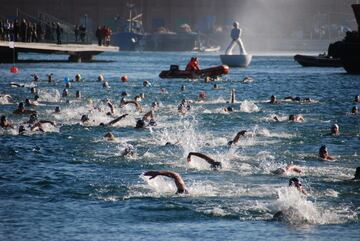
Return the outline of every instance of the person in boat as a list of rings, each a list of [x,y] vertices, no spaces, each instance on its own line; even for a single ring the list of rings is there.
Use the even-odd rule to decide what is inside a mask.
[[[335,158],[329,155],[328,150],[326,146],[327,145],[324,145],[320,147],[319,152],[319,157],[324,160],[335,160]]]
[[[191,156],[196,156],[203,159],[210,164],[211,169],[215,170],[223,168],[221,162],[216,161],[208,156],[204,154],[197,152],[190,152],[187,157],[187,160],[190,164],[191,160]]]
[[[339,125],[338,124],[334,124],[331,126],[330,133],[331,131],[331,135],[336,136],[338,136],[340,134],[339,129]]]
[[[296,122],[298,122],[299,123],[304,121],[304,117],[301,115],[290,115],[289,117],[289,121]]]
[[[0,127],[5,128],[13,128],[13,126],[11,122],[9,121],[5,115],[2,115],[0,119]]]
[[[354,101],[358,103],[360,103],[360,96],[358,94],[356,97],[355,95]]]
[[[355,115],[359,114],[358,107],[357,106],[353,106],[351,112],[351,114]]]
[[[269,102],[271,104],[277,104],[278,102],[276,96],[272,95]]]
[[[240,54],[244,54],[245,56],[246,52],[243,43],[240,37],[241,35],[241,29],[239,28],[239,24],[236,20],[233,24],[233,28],[230,35],[232,40],[227,49],[226,50],[225,54],[228,55],[232,54],[232,50],[236,44],[239,46]]]
[[[18,105],[17,109],[13,111],[13,114],[36,114],[36,111],[32,110],[25,109],[23,101],[22,103],[21,101]]]
[[[360,180],[360,167],[357,167],[354,175],[354,178],[350,179],[353,180]]]
[[[301,168],[297,166],[292,164],[288,164],[287,166],[279,168],[273,171],[270,172],[276,175],[282,175],[287,174],[285,175],[292,173],[300,173],[302,172]]]
[[[190,61],[188,63],[185,69],[187,71],[192,72],[196,72],[200,71],[200,68],[197,57],[192,57]]]
[[[158,176],[165,176],[174,179],[175,184],[177,188],[177,190],[176,194],[188,194],[188,192],[186,188],[185,183],[182,178],[178,173],[172,171],[162,170],[160,171],[149,171],[144,173],[144,176],[150,176],[150,179],[152,179]]]
[[[289,187],[294,187],[300,192],[305,195],[307,195],[307,193],[303,187],[302,184],[298,178],[294,177],[290,179],[289,180]]]
[[[234,144],[237,144],[239,141],[241,136],[245,136],[246,131],[247,132],[246,130],[243,130],[237,133],[237,134],[232,141],[229,141],[228,144],[230,146]]]

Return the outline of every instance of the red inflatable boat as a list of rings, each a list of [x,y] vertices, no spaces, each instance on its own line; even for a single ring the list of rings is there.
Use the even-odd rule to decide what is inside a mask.
[[[170,70],[166,70],[162,71],[159,75],[160,78],[184,78],[184,79],[188,78],[193,79],[210,77],[211,78],[215,78],[219,76],[224,75],[229,73],[229,68],[227,65],[223,65],[209,68],[200,70],[196,72],[192,72],[184,70],[179,70],[178,66],[176,65],[170,65]]]

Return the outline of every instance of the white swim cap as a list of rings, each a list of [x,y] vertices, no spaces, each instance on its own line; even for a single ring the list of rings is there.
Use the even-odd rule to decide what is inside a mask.
[[[235,21],[234,21],[233,25],[234,27],[238,27],[239,26],[239,22]]]

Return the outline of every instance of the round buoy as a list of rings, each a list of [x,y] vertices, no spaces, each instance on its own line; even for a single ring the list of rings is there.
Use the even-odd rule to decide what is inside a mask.
[[[125,75],[121,77],[121,81],[124,82],[128,82],[128,77],[129,76]]]
[[[10,72],[13,73],[18,73],[19,70],[18,69],[16,66],[12,66],[10,69]]]

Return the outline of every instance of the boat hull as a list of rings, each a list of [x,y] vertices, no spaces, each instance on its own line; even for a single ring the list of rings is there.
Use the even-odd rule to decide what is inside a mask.
[[[297,55],[296,55],[294,56],[294,60],[304,67],[341,67],[343,66],[340,58],[334,58],[318,56]]]
[[[252,55],[248,54],[243,54],[239,55],[220,55],[221,60],[223,64],[232,67],[248,67],[251,62],[252,58]]]

